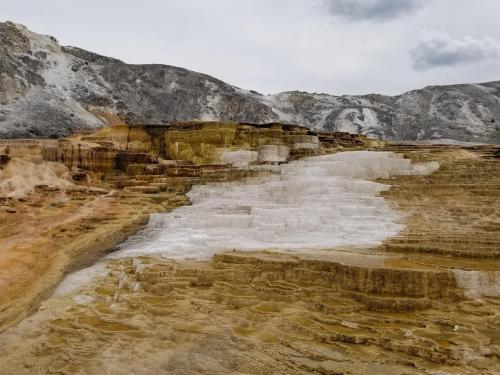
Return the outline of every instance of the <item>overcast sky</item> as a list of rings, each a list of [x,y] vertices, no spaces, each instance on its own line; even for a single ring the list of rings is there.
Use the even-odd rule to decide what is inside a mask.
[[[27,25],[33,31],[54,36],[64,45],[72,45],[118,58],[128,63],[159,63],[178,66],[208,74],[240,87],[266,93],[295,90],[336,94],[357,94],[372,93],[395,94],[433,84],[464,83],[500,80],[500,0],[140,0],[87,0],[83,1],[61,0],[0,0],[0,18]]]

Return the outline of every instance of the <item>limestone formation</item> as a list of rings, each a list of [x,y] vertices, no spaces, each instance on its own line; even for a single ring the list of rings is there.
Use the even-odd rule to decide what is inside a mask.
[[[302,127],[278,124],[258,125],[231,123],[186,122],[160,126],[119,125],[58,140],[0,141],[0,184],[21,173],[18,168],[39,167],[36,181],[27,179],[20,185],[10,184],[0,199],[0,374],[86,374],[224,373],[231,374],[496,374],[500,371],[499,312],[500,287],[498,194],[500,183],[498,148],[492,147],[384,143],[345,133],[314,132]],[[253,251],[236,234],[255,229],[262,236]],[[258,184],[267,193],[257,198],[251,184]],[[349,234],[355,231],[365,243],[354,243]],[[48,165],[60,168],[63,173],[45,173]],[[159,231],[175,242],[156,241]],[[199,260],[171,256],[183,252]],[[144,239],[159,249],[144,248]],[[323,199],[339,200],[326,206]],[[344,237],[345,243],[330,242]],[[145,228],[151,213],[156,213]]]
[[[0,327],[20,319],[33,310],[68,270],[93,261],[143,225],[151,213],[171,209],[186,202],[185,194],[192,185],[212,181],[224,181],[272,173],[266,170],[239,167],[242,161],[244,165],[283,162],[293,157],[300,157],[303,150],[316,154],[324,152],[316,135],[304,127],[276,124],[260,125],[229,123],[189,122],[165,126],[117,125],[94,132],[56,140],[0,140],[0,153],[6,161],[0,170],[0,188],[2,204],[0,208],[0,244],[3,250],[0,256],[0,279],[3,286],[0,293]],[[336,139],[345,146],[360,147],[369,141],[363,136],[350,137],[344,134]],[[234,158],[249,152],[256,154],[253,160]],[[331,148],[332,140],[321,143]],[[290,150],[290,153],[280,153],[281,149]],[[232,153],[231,161],[226,156]]]
[[[175,262],[149,257],[125,259],[108,264],[108,275],[75,295],[50,299],[39,312],[2,336],[0,369],[7,375],[46,372],[98,374],[119,374],[125,372],[144,374],[167,372],[193,374],[197,373],[286,374],[318,373],[367,374],[439,374],[443,373],[492,374],[498,373],[498,306],[493,298],[477,300],[462,299],[460,290],[449,273],[416,264],[376,266],[361,257],[350,259],[349,253],[315,259],[309,255],[288,255],[273,253],[231,253],[215,255],[212,262]]]

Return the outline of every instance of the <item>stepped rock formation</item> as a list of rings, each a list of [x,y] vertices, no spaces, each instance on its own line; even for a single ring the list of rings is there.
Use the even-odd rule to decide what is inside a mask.
[[[19,185],[6,183],[0,206],[0,374],[62,373],[67,374],[152,374],[156,373],[299,374],[495,374],[500,371],[499,312],[500,301],[499,226],[499,151],[496,147],[404,144],[373,141],[361,135],[312,131],[303,127],[273,123],[265,125],[193,122],[164,125],[115,126],[56,140],[4,140],[0,142],[0,182],[16,160],[24,158],[34,165],[56,164],[67,172],[14,196]],[[150,213],[159,212],[177,219],[182,229],[183,211],[170,211],[191,201],[196,210],[197,194],[230,185],[266,181],[281,189],[275,199],[290,208],[298,206],[309,209],[327,187],[336,189],[339,201],[343,187],[332,184],[332,173],[353,186],[349,178],[358,175],[360,179],[345,206],[337,206],[344,216],[354,212],[361,230],[370,230],[363,218],[387,204],[402,215],[393,223],[380,220],[380,224],[405,228],[378,245],[336,247],[332,249],[269,249],[262,251],[220,251],[207,260],[168,260],[150,252],[109,257],[96,270],[86,268],[71,274],[59,285],[65,273],[88,266],[110,250],[146,224]],[[218,221],[232,205],[218,207],[211,224],[239,228],[244,208],[235,213],[233,222]],[[288,201],[308,169],[321,184],[303,183],[309,194]],[[269,231],[277,233],[284,227],[267,211]],[[398,154],[366,154],[360,150],[390,151]],[[420,167],[437,165],[439,169],[430,175]],[[389,166],[398,173],[379,173]],[[374,187],[383,197],[371,197]],[[350,155],[369,156],[364,161]],[[211,212],[198,210],[200,216]]]
[[[298,123],[319,130],[361,133],[376,138],[399,140],[451,139],[492,143],[500,143],[500,82],[477,84],[426,87],[396,96],[372,95],[354,96],[348,95],[338,96],[300,92],[286,92],[273,95],[264,95],[232,86],[210,76],[167,65],[133,65],[74,47],[62,47],[55,38],[34,33],[23,26],[8,22],[0,24],[0,138],[56,138],[86,129],[93,129],[107,125],[126,122],[130,124],[162,124],[193,119],[261,123],[277,122]]]
[[[0,154],[4,163],[0,168],[0,246],[3,250],[0,254],[0,327],[23,317],[25,313],[32,311],[60,280],[65,272],[94,260],[146,223],[151,212],[166,211],[186,203],[185,194],[193,185],[213,181],[225,181],[272,172],[250,168],[259,164],[276,164],[306,155],[314,155],[344,147],[358,148],[382,143],[346,133],[335,133],[318,135],[303,127],[277,124],[259,125],[228,123],[189,122],[162,126],[135,126],[119,125],[99,130],[95,133],[54,140],[0,140]],[[66,178],[45,173],[30,175],[30,171],[56,170],[65,171]],[[17,169],[30,165],[25,177]]]
[[[378,194],[390,186],[366,180],[398,175],[429,174],[440,166],[436,162],[414,164],[409,160],[388,152],[352,151],[307,158],[273,167],[273,176],[221,183],[196,186],[187,194],[191,204],[166,214],[154,214],[145,228],[119,246],[119,250],[112,254],[112,258],[157,254],[173,259],[207,259],[215,253],[224,250],[274,250],[297,251],[337,248],[344,246],[359,248],[378,245],[381,240],[398,234],[403,227],[397,223],[399,217]]]

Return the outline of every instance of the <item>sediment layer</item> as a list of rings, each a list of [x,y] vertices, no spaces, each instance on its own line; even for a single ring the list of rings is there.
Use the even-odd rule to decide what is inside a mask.
[[[118,260],[108,264],[109,274],[75,296],[54,298],[47,301],[42,311],[3,334],[0,355],[3,359],[0,369],[6,374],[25,374],[44,372],[83,374],[119,374],[125,371],[137,374],[169,373],[286,374],[318,373],[327,374],[434,374],[438,373],[495,374],[498,370],[498,300],[487,298],[479,301],[463,300],[449,272],[434,269],[402,267],[367,267],[348,260],[348,254],[342,260],[296,254],[230,252],[216,255],[211,262],[176,262],[148,257]]]
[[[382,192],[382,196],[396,205],[406,214],[406,227],[403,233],[386,241],[383,250],[392,252],[439,255],[450,257],[488,259],[496,263],[500,257],[500,164],[496,149],[485,147],[466,149],[449,147],[403,146],[392,145],[388,149],[402,152],[413,161],[423,161],[434,160],[440,163],[439,170],[428,176],[419,176],[397,177],[382,181],[393,186],[390,190]]]

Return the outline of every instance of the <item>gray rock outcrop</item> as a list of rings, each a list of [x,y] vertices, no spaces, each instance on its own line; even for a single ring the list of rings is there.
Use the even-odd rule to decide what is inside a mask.
[[[168,65],[130,65],[116,59],[99,55],[76,47],[62,47],[55,38],[34,33],[21,25],[8,22],[0,24],[0,138],[30,138],[63,136],[78,131],[100,127],[115,122],[157,124],[196,119],[264,123],[276,121],[301,124],[316,129],[346,131],[365,134],[377,138],[401,140],[452,139],[463,141],[500,142],[500,81],[490,83],[427,87],[395,96],[376,95],[342,96],[301,92],[285,92],[273,95],[262,95],[254,91],[243,90],[207,75]]]

